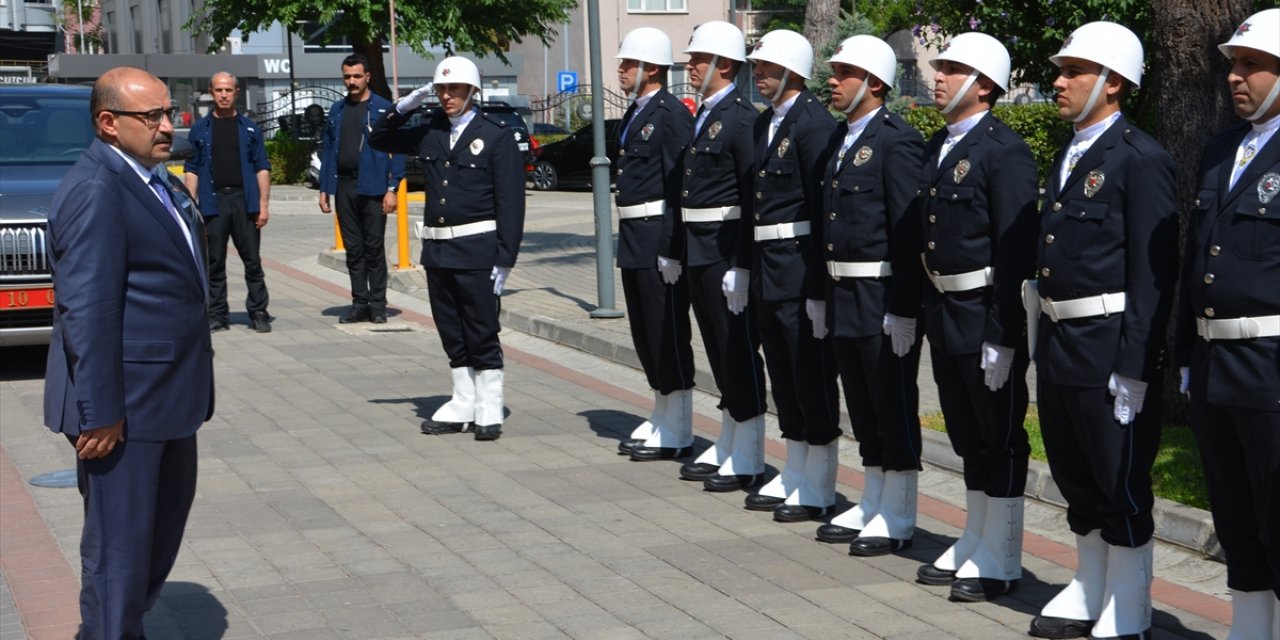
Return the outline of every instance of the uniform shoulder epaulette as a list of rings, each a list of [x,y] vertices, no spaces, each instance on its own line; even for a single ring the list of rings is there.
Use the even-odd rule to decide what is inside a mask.
[[[989,136],[996,141],[1002,144],[1010,144],[1021,139],[1018,135],[1002,121],[992,116],[991,120],[986,124],[986,131]]]
[[[1167,152],[1154,138],[1144,131],[1130,124],[1126,124],[1123,136],[1124,141],[1142,155],[1162,154]]]
[[[492,123],[500,128],[505,128],[509,125],[505,122],[494,117],[487,113],[482,112],[482,115],[486,121]]]

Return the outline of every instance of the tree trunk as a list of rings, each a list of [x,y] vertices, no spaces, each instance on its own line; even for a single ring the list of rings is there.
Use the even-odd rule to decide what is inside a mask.
[[[1187,217],[1199,183],[1198,167],[1205,144],[1215,133],[1234,121],[1226,80],[1230,64],[1217,48],[1250,13],[1252,3],[1248,0],[1162,0],[1152,3],[1153,33],[1147,58],[1153,61],[1149,77],[1144,80],[1139,115],[1142,121],[1154,123],[1154,136],[1173,154],[1181,216],[1179,240],[1180,256],[1185,253]],[[1185,422],[1185,400],[1179,392],[1179,375],[1176,366],[1167,366],[1165,383],[1165,423]],[[1173,322],[1166,337],[1172,341]]]
[[[816,57],[820,56],[827,46],[833,44],[837,34],[840,8],[840,0],[811,0],[806,4],[803,34],[813,46]]]
[[[383,58],[383,51],[381,41],[368,42],[355,35],[351,35],[353,52],[362,54],[369,60],[369,66],[367,70],[370,74],[369,86],[371,91],[385,98],[394,99],[389,85]]]

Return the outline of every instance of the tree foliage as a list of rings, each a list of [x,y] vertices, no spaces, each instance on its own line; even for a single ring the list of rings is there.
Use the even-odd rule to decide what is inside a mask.
[[[411,47],[418,54],[430,57],[429,47],[443,47],[447,53],[465,52],[479,56],[494,55],[503,60],[510,44],[531,36],[549,44],[576,4],[575,0],[402,0],[396,3],[397,42]],[[207,0],[186,26],[212,36],[214,49],[235,29],[247,34],[264,30],[277,21],[287,27],[301,21],[312,21],[328,25],[326,37],[347,36],[356,50],[370,58],[374,90],[385,95],[387,87],[382,60],[382,43],[389,40],[391,19],[389,3],[360,0]]]

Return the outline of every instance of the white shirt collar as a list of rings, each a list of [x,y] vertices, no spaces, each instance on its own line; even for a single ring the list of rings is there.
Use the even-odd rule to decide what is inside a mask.
[[[846,138],[846,145],[850,144],[862,134],[872,118],[879,114],[883,107],[878,108],[849,124],[849,129]]]
[[[962,137],[975,127],[980,120],[990,112],[987,110],[983,110],[978,113],[955,123],[950,123],[946,125],[948,132],[948,137],[957,139]]]
[[[725,96],[735,88],[735,83],[730,82],[729,84],[718,91],[711,96],[704,99],[703,104],[707,112],[715,107]]]
[[[458,133],[470,123],[478,113],[478,109],[473,106],[463,113],[455,117],[451,116],[449,118],[453,132]]]
[[[661,88],[661,86],[649,92],[642,96],[638,96],[635,101],[636,109],[637,114],[640,110],[644,109],[647,104]]]
[[[783,119],[794,105],[800,94],[798,91],[795,95],[778,105],[774,105],[773,108],[774,112],[772,118],[775,123]]]
[[[1121,117],[1121,112],[1116,112],[1099,122],[1082,129],[1075,130],[1071,146],[1087,148]]]

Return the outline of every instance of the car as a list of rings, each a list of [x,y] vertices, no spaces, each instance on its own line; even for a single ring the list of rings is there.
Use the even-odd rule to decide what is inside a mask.
[[[55,296],[49,267],[47,221],[51,198],[65,175],[93,141],[94,133],[89,111],[90,87],[33,83],[29,85],[0,85],[0,252],[0,347],[49,344]]]
[[[533,136],[559,135],[566,135],[569,133],[567,129],[558,125],[547,123],[534,123],[532,133]]]
[[[570,186],[589,186],[591,179],[590,160],[594,153],[594,139],[592,125],[586,125],[562,140],[543,145],[535,150],[532,165],[527,171],[527,177],[535,190],[548,191]],[[618,156],[618,129],[621,119],[605,120],[606,154],[612,164],[609,172],[611,184],[614,174],[612,167]]]

